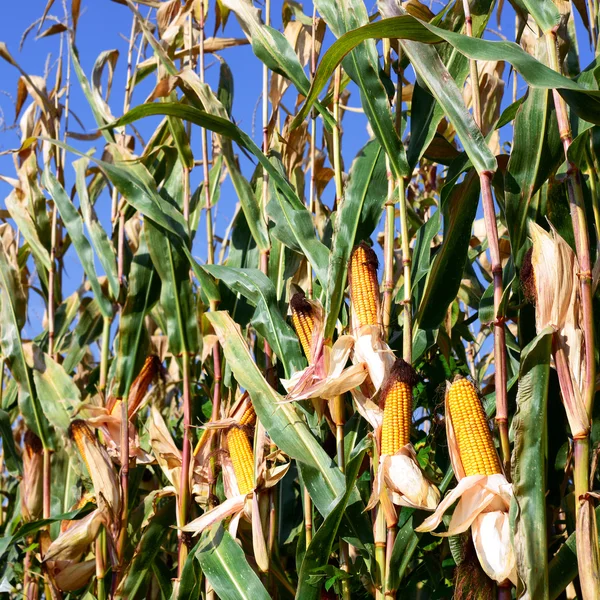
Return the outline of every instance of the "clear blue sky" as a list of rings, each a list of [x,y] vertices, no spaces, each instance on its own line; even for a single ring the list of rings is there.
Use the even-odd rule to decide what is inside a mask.
[[[83,0],[76,41],[82,66],[88,78],[98,55],[105,50],[118,49],[120,53],[110,103],[114,116],[122,115],[127,45],[132,16],[128,7],[108,0]],[[59,36],[36,39],[37,25],[32,29],[19,50],[24,31],[42,15],[47,0],[28,0],[5,3],[0,29],[0,41],[4,41],[15,59],[28,74],[43,75],[46,67],[51,70],[50,83],[54,81],[59,45]],[[248,45],[224,50],[222,55],[233,71],[235,86],[233,115],[238,124],[260,144],[261,130],[259,98],[261,91],[262,64],[253,56]],[[18,127],[14,127],[16,87],[19,74],[16,69],[0,59],[0,153],[18,147],[20,133]],[[348,111],[344,118],[344,138],[343,145],[346,168],[368,137],[364,115]],[[216,215],[215,227],[217,235],[224,233],[237,200],[231,186],[227,183],[224,187]],[[71,95],[71,109],[83,123],[87,131],[94,130],[95,124],[90,110],[75,79]],[[75,290],[82,281],[82,272],[72,249],[66,258],[65,296]],[[39,330],[43,314],[43,306],[33,298],[27,335],[35,335]],[[506,2],[502,23],[502,32],[511,40],[514,36],[514,14]],[[103,224],[109,231],[110,198],[105,194],[99,199],[96,209]],[[152,76],[133,95],[132,106],[144,102],[155,80]],[[0,174],[14,178],[13,158],[9,155],[0,156]],[[218,66],[210,55],[207,59],[207,81],[216,87]],[[217,34],[229,37],[244,37],[232,14],[224,33]],[[72,145],[83,150],[95,147],[99,156],[101,151],[101,139],[94,142],[69,141]],[[195,251],[201,257],[205,256],[204,227],[201,223]],[[147,120],[138,125],[146,141],[158,120]],[[272,0],[273,25],[281,26],[280,2]],[[63,19],[62,0],[56,0],[49,14]],[[4,208],[4,199],[11,189],[6,183],[0,182],[1,208]],[[200,159],[199,136],[196,132],[192,138],[194,155]],[[67,190],[70,191],[73,181],[73,169],[67,160]],[[359,106],[359,99],[355,89],[351,88],[350,106]],[[212,13],[207,26],[207,35],[211,35],[215,26]],[[69,127],[76,132],[82,130],[72,117]],[[192,183],[197,185],[200,179],[200,169],[196,169]],[[306,14],[312,14],[312,4],[307,1],[304,5]],[[366,2],[369,10],[375,11],[374,2]],[[492,29],[496,28],[495,15],[489,24]],[[506,94],[507,104],[513,95],[509,89]],[[147,14],[147,7],[140,6],[142,14]],[[48,18],[44,30],[54,22]],[[246,172],[251,172],[251,165],[245,163]],[[211,0],[211,10],[215,3]]]

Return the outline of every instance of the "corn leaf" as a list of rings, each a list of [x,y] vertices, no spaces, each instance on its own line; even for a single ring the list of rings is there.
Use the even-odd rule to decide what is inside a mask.
[[[110,318],[113,313],[111,302],[105,295],[102,289],[96,272],[92,247],[84,233],[83,220],[73,205],[62,186],[50,171],[46,170],[44,174],[44,184],[51,195],[57,206],[70,237],[75,247],[85,273],[89,281],[103,316]]]
[[[550,372],[550,355],[552,343],[552,331],[544,330],[522,351],[517,396],[517,410],[513,418],[514,446],[512,462],[512,481],[514,495],[510,513],[519,582],[517,590],[518,596],[526,594],[530,597],[543,599],[549,597],[546,527],[546,501],[547,431],[547,401]]]
[[[344,196],[339,207],[336,220],[332,251],[330,255],[325,305],[327,317],[324,335],[326,339],[332,336],[343,300],[346,284],[348,263],[353,246],[371,233],[370,226],[374,228],[379,221],[387,195],[387,182],[384,155],[378,141],[372,140],[358,154],[351,167],[349,179]],[[367,226],[361,228],[361,239],[356,237],[362,222],[369,221]]]
[[[8,413],[3,410],[0,410],[0,434],[2,442],[2,448],[5,464],[8,471],[13,475],[22,473],[22,460],[16,449],[15,442],[11,426],[11,421]]]
[[[388,96],[379,74],[380,70],[379,60],[375,42],[365,37],[360,46],[352,48],[342,62],[345,71],[358,86],[361,94],[361,102],[374,133],[389,158],[395,178],[408,175],[409,171],[405,151],[398,134],[391,114]],[[369,17],[363,0],[315,0],[315,5],[335,36],[341,38],[369,23]],[[311,90],[316,86],[314,81]]]
[[[225,600],[268,600],[270,596],[255,573],[249,565],[242,550],[236,542],[221,525],[216,525],[203,535],[195,553],[204,574],[218,596]]]
[[[283,364],[288,379],[293,373],[302,369],[305,362],[302,356],[298,339],[292,329],[283,318],[277,306],[276,291],[270,279],[257,269],[241,269],[218,265],[204,265],[204,270],[223,282],[235,292],[243,295],[256,309],[251,322],[252,326],[268,341],[272,349]]]
[[[31,373],[26,361],[20,333],[23,326],[26,309],[25,297],[21,285],[20,275],[11,263],[6,252],[2,251],[0,255],[0,312],[2,325],[0,329],[0,343],[4,357],[8,360],[10,371],[18,385],[18,397],[19,407],[27,425],[42,441],[44,447],[53,448],[49,425],[43,413],[38,397],[35,392]]]

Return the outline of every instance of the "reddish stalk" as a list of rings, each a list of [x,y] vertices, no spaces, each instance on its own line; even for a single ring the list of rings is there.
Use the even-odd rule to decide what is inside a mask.
[[[488,171],[479,173],[485,225],[491,260],[494,291],[494,351],[495,373],[496,411],[496,421],[500,439],[502,460],[505,473],[509,478],[510,472],[510,444],[508,434],[507,379],[506,368],[506,344],[504,324],[504,318],[499,315],[503,291],[502,267],[499,246],[499,241],[495,210],[491,185],[493,173]],[[482,129],[481,97],[480,95],[477,60],[470,60],[470,81],[472,94],[473,116],[477,125]],[[469,0],[463,0],[463,4],[467,36],[473,37],[472,18],[470,11]]]
[[[580,171],[576,165],[570,161],[568,152],[573,140],[566,104],[564,100],[557,91],[553,89],[553,95],[559,131],[568,167],[568,177],[567,181],[569,202],[579,269],[580,292],[583,320],[582,326],[585,349],[585,372],[583,396],[585,400],[588,417],[592,418],[595,389],[596,367],[595,360],[592,276],[592,270],[587,222]],[[577,510],[579,506],[578,498],[589,490],[588,472],[589,468],[589,436],[575,440],[575,473],[574,478]],[[555,28],[546,34],[546,38],[550,67],[557,72],[561,72],[557,44],[557,34]]]

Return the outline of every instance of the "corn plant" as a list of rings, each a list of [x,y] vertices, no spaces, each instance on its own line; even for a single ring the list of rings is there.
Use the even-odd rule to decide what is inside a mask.
[[[0,592],[26,600],[136,598],[252,600],[298,598],[600,599],[600,550],[598,538],[600,419],[595,400],[600,230],[598,0],[455,0],[443,1],[283,0],[118,0],[113,32],[128,30],[121,47],[90,56],[82,29],[97,5],[48,1],[40,14],[24,2],[33,23],[23,32],[22,47],[51,42],[54,53],[31,73],[22,67],[18,48],[0,42],[0,58],[11,77],[3,79],[3,125],[0,285]],[[260,97],[248,97],[251,76]],[[246,74],[232,66],[241,55]]]

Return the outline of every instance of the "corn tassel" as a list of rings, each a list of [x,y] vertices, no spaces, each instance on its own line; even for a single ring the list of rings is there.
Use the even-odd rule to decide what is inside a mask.
[[[357,321],[358,326],[371,325],[380,325],[380,309],[379,286],[377,275],[378,261],[376,254],[366,243],[362,242],[352,251],[348,276],[349,280],[352,309]]]
[[[254,457],[248,436],[242,428],[234,427],[227,432],[227,440],[229,452],[240,493],[245,495],[251,492],[254,487]]]
[[[380,402],[384,412],[383,417],[381,445],[381,455],[394,455],[403,447],[409,443],[412,418],[412,389],[418,380],[416,373],[412,367],[402,359],[397,359],[381,391]]]
[[[312,308],[310,304],[307,300],[303,292],[298,292],[291,297],[290,304],[292,311],[292,321],[306,357],[311,362],[311,353],[312,335],[314,327],[314,318],[312,314]]]
[[[461,460],[466,476],[477,475],[489,475],[498,474],[502,472],[496,449],[493,442],[487,419],[480,400],[474,386],[466,378],[459,378],[452,383],[448,392],[447,405],[449,410]]]

